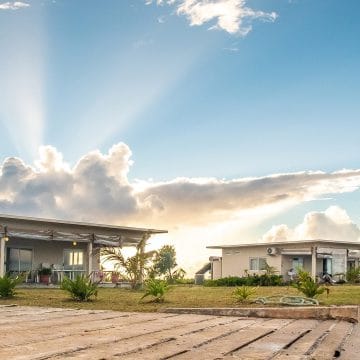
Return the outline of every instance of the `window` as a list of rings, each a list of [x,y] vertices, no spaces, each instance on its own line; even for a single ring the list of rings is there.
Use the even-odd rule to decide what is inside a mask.
[[[31,270],[32,266],[32,251],[31,249],[9,248],[7,250],[7,271],[10,272],[22,272]]]
[[[83,268],[83,250],[64,250],[64,268],[68,270],[82,270]]]
[[[263,270],[266,268],[266,258],[261,258],[258,257],[254,258],[250,258],[250,270],[256,271]]]
[[[84,273],[84,254],[83,250],[77,249],[65,249],[64,252],[64,262],[63,267],[65,276],[67,276],[71,279],[75,279],[77,275],[80,275]]]

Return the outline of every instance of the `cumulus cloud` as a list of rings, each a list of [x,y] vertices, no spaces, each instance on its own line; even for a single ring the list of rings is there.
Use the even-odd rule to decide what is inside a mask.
[[[32,166],[17,158],[6,158],[0,168],[0,212],[37,216],[51,217],[123,224],[172,228],[176,226],[203,226],[231,221],[233,223],[256,217],[269,215],[305,201],[316,199],[332,194],[353,191],[360,187],[360,170],[344,170],[332,173],[316,172],[305,172],[271,175],[266,177],[233,179],[228,181],[211,178],[178,178],[165,182],[143,181],[130,181],[128,176],[132,165],[131,151],[126,144],[120,143],[113,146],[106,155],[97,150],[86,154],[72,167],[67,164],[58,150],[50,146],[41,147],[39,159]],[[346,215],[336,212],[337,219],[347,223]],[[323,221],[328,220],[331,212],[327,212]],[[309,215],[308,228],[313,217]],[[321,221],[318,214],[316,221]]]
[[[31,5],[29,4],[24,2],[18,1],[10,2],[9,0],[8,2],[0,3],[0,10],[17,10],[23,8],[29,7]]]
[[[306,240],[323,239],[343,241],[360,241],[360,229],[350,218],[345,210],[337,206],[330,206],[325,212],[310,212],[306,214],[302,223],[298,225],[293,229],[284,224],[274,226],[262,237],[262,241],[271,242],[289,240]]]
[[[177,14],[187,18],[191,26],[200,26],[209,22],[213,24],[209,29],[216,29],[223,30],[231,34],[238,34],[244,36],[248,34],[252,29],[251,22],[256,19],[266,21],[274,22],[278,15],[274,12],[267,12],[255,10],[246,6],[246,0],[159,0],[154,1],[150,0],[146,0],[146,4],[148,5],[154,2],[158,5],[163,5],[165,4],[175,6]]]

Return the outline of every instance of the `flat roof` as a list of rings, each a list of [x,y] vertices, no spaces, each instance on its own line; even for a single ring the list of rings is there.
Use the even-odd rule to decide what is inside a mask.
[[[315,239],[313,240],[292,240],[288,241],[270,242],[263,242],[245,243],[229,245],[218,245],[208,246],[205,248],[212,249],[219,249],[234,248],[247,247],[262,246],[266,246],[270,247],[286,245],[295,244],[305,244],[320,243],[329,245],[334,244],[339,244],[359,246],[360,249],[360,241],[355,242],[353,241],[345,241],[326,239]]]
[[[79,222],[63,220],[31,217],[4,214],[0,214],[0,232],[4,233],[6,232],[9,237],[30,238],[41,240],[61,240],[66,241],[70,239],[79,241],[88,242],[92,240],[100,244],[102,242],[112,242],[112,245],[124,246],[137,244],[141,240],[144,235],[150,235],[167,233],[169,231],[149,228],[142,228],[123,226],[100,224],[85,222]]]

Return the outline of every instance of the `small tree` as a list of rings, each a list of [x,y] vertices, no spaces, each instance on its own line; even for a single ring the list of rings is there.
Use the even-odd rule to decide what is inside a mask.
[[[292,286],[305,295],[306,297],[313,298],[321,294],[325,291],[324,287],[319,285],[316,281],[314,281],[308,272],[302,269],[297,269],[298,275],[298,279]]]
[[[156,253],[154,261],[154,273],[164,277],[168,283],[172,283],[178,279],[183,279],[186,273],[182,268],[177,268],[176,257],[176,251],[174,246],[170,245],[165,245]]]

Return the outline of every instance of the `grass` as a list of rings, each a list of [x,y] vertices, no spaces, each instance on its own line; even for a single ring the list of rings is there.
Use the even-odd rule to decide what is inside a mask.
[[[207,287],[187,285],[179,286],[170,286],[170,291],[165,295],[165,300],[162,304],[145,301],[139,301],[145,292],[132,290],[113,288],[100,288],[98,294],[97,300],[85,303],[77,302],[69,299],[68,295],[63,290],[47,288],[46,289],[26,288],[18,288],[16,297],[9,299],[0,299],[0,305],[10,304],[14,304],[26,306],[41,306],[112,310],[119,311],[130,311],[153,312],[165,307],[236,307],[241,305],[237,304],[232,294],[235,288],[231,287]],[[360,299],[360,286],[341,285],[331,286],[329,297],[325,293],[318,297],[319,300],[322,305],[359,305]],[[300,295],[296,289],[284,286],[285,287],[259,287],[252,298],[260,296],[285,295]]]

